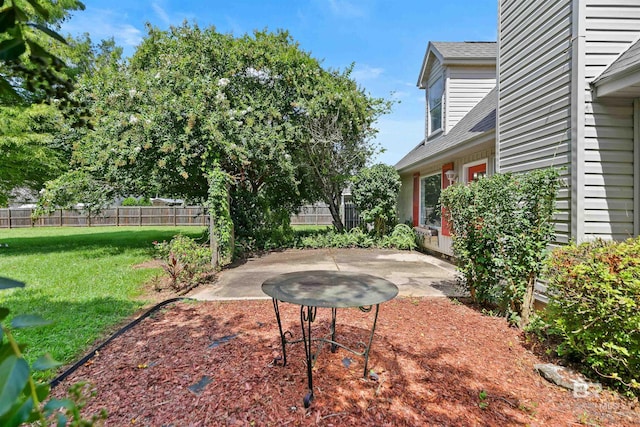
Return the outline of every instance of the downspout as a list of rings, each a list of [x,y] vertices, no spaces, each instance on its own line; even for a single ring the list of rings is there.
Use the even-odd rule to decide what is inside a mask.
[[[586,84],[585,69],[586,39],[585,35],[586,5],[584,1],[578,0],[572,0],[572,34],[570,54],[571,58],[571,109],[570,113],[571,121],[571,134],[570,138],[571,150],[570,182],[571,186],[571,239],[579,243],[585,240],[585,216],[584,211],[585,199],[585,98]]]

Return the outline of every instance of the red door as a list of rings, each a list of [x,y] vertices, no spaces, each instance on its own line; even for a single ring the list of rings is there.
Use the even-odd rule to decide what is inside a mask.
[[[419,227],[420,199],[420,173],[415,173],[413,176],[413,227]]]
[[[468,170],[467,182],[471,182],[479,179],[486,176],[486,172],[487,166],[485,162],[484,164],[480,164],[475,166],[469,167]]]

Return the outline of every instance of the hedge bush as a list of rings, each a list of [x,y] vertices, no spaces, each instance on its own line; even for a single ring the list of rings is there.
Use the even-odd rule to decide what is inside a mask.
[[[640,307],[640,237],[619,243],[599,240],[578,245],[572,244],[554,251],[548,262],[549,290],[550,300],[545,316],[551,327],[551,332],[560,336],[561,342],[557,348],[558,354],[578,360],[601,377],[635,395],[640,395]]]
[[[543,266],[543,262],[548,253],[547,248],[554,236],[554,224],[552,219],[555,208],[556,193],[559,187],[559,170],[551,168],[520,174],[498,174],[472,182],[467,185],[458,184],[447,187],[441,194],[441,204],[445,208],[444,215],[449,222],[461,285],[468,290],[474,301],[491,308],[495,307],[507,317],[511,323],[517,323],[522,327],[527,326],[532,309],[534,285]]]

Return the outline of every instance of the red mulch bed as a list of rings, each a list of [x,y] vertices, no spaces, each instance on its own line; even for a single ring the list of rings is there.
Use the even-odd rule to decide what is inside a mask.
[[[592,425],[627,426],[640,425],[640,409],[637,404],[608,391],[586,398],[574,398],[571,392],[550,384],[534,372],[533,365],[543,360],[530,351],[520,332],[507,326],[504,319],[486,316],[463,304],[445,298],[405,299],[398,298],[382,305],[368,366],[378,379],[362,379],[363,359],[342,349],[332,354],[327,346],[323,347],[314,367],[314,401],[309,409],[304,408],[302,400],[307,388],[303,345],[288,345],[288,364],[284,367],[272,364],[281,353],[279,335],[271,300],[227,302],[179,302],[159,311],[113,341],[53,391],[59,397],[74,381],[87,380],[96,385],[97,396],[90,401],[84,412],[90,415],[105,407],[109,415],[106,426],[206,426],[229,425],[282,426],[312,425],[331,426],[359,425],[376,426],[551,426]],[[374,315],[350,309],[338,311],[338,340],[352,346],[366,338]],[[300,309],[284,303],[280,306],[285,328],[300,336]],[[317,335],[328,330],[330,311],[320,309],[315,325]]]

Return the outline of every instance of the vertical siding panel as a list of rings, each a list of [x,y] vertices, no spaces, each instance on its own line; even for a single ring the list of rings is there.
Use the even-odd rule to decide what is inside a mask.
[[[497,166],[498,172],[522,172],[549,166],[565,167],[570,171],[571,131],[571,68],[572,0],[550,0],[543,2],[528,2],[508,0],[500,0],[498,64],[499,68],[498,137],[497,146],[500,153]],[[562,191],[558,194],[557,242],[569,241],[570,217],[570,192]],[[568,182],[569,177],[565,175],[563,179]]]
[[[584,233],[587,239],[598,238],[621,240],[634,235],[634,218],[638,216],[634,209],[634,117],[633,100],[617,100],[593,99],[589,82],[600,75],[608,66],[640,36],[640,2],[612,2],[608,0],[586,0],[584,13],[586,25],[585,38],[585,79],[584,83],[585,99],[585,201],[584,205],[586,213]]]

